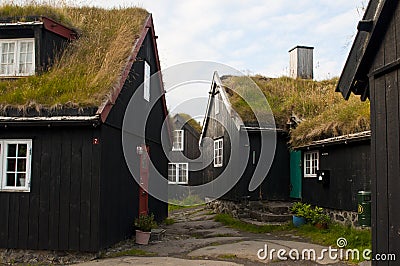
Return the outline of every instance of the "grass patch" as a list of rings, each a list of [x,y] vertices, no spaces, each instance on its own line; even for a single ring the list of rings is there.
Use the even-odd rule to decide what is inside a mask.
[[[337,239],[342,237],[346,238],[348,244],[345,248],[352,249],[356,248],[361,251],[365,249],[371,249],[371,234],[370,230],[363,229],[363,230],[345,226],[335,223],[330,225],[328,229],[321,230],[309,224],[307,224],[292,230],[297,234],[304,237],[310,238],[312,242],[323,245],[332,246],[336,246]]]
[[[242,221],[238,219],[234,218],[230,215],[226,214],[217,214],[214,219],[217,222],[219,222],[227,226],[243,231],[262,234],[263,233],[267,233],[279,231],[289,230],[293,227],[289,224],[279,225],[261,225],[261,226],[248,223]]]
[[[224,259],[228,259],[228,260],[232,259],[236,259],[238,257],[234,254],[221,254],[223,255],[219,255],[218,258]]]
[[[197,195],[192,194],[182,199],[170,199],[169,201],[168,210],[171,211],[187,208],[191,208],[196,206],[203,205],[205,204],[204,200],[203,200]]]
[[[172,218],[167,218],[164,220],[164,224],[167,225],[171,225],[175,223],[176,221]]]
[[[131,249],[129,250],[125,250],[114,253],[112,253],[104,257],[105,258],[111,258],[127,256],[153,256],[157,255],[156,253],[144,251],[139,249]]]

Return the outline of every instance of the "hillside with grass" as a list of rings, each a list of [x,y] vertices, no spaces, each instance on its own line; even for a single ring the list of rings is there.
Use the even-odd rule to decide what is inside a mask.
[[[79,34],[79,38],[70,44],[65,51],[48,71],[39,75],[16,79],[0,79],[0,109],[10,106],[21,108],[28,106],[38,108],[58,108],[65,105],[77,107],[99,106],[109,97],[120,76],[135,43],[138,38],[145,21],[149,14],[146,10],[139,8],[105,9],[90,7],[53,7],[46,5],[32,5],[20,6],[9,4],[2,4],[0,8],[0,18],[11,18],[13,22],[24,21],[27,16],[46,16],[54,19],[76,30]]]
[[[258,75],[250,78],[256,83],[249,86],[250,81],[245,81],[248,77],[222,77],[223,82],[232,105],[246,124],[252,124],[256,122],[254,113],[249,106],[240,95],[251,101],[251,105],[255,106],[256,112],[260,114],[256,117],[263,117],[262,114],[266,115],[272,112],[277,127],[285,129],[289,118],[294,115],[301,120],[296,128],[290,130],[290,143],[292,147],[295,147],[307,144],[313,141],[348,134],[355,133],[370,129],[370,122],[369,101],[363,102],[355,96],[351,96],[349,100],[345,101],[340,94],[335,92],[335,90],[338,79],[336,78],[320,81],[294,79],[286,77],[274,78],[268,78]],[[258,97],[254,87],[259,87],[268,101],[269,106],[262,106],[263,101]],[[232,93],[232,87],[238,93]]]

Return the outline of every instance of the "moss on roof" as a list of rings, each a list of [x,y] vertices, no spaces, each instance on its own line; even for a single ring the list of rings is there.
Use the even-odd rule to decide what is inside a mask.
[[[202,129],[202,128],[199,122],[198,122],[194,119],[188,114],[184,113],[179,113],[178,115],[182,117],[183,119],[187,121],[186,123],[190,125],[196,132],[201,133]]]
[[[79,30],[80,38],[70,44],[62,55],[48,71],[39,75],[17,79],[0,79],[0,104],[2,108],[9,106],[36,106],[51,108],[66,105],[78,107],[99,106],[108,98],[122,72],[128,57],[148,15],[146,10],[138,8],[104,9],[92,7],[54,7],[46,5],[29,5],[21,7],[14,5],[0,5],[0,17],[41,16],[48,16]]]
[[[294,79],[286,77],[276,78],[267,78],[259,75],[252,78],[266,97],[274,116],[277,127],[281,128],[285,128],[288,120],[293,114],[303,121],[294,129],[290,130],[291,139],[290,142],[292,147],[304,145],[316,140],[358,132],[370,129],[370,122],[369,101],[363,103],[353,95],[348,101],[343,100],[340,94],[335,92],[336,85],[338,81],[337,78],[321,81]],[[255,116],[248,106],[241,97],[227,89],[231,104],[245,122],[250,124],[255,122]],[[233,86],[241,92],[246,91],[246,87],[240,85],[246,77],[224,77],[222,82],[229,88]],[[261,113],[266,113],[270,112],[268,108],[260,106]],[[253,100],[256,105],[261,100],[253,97]]]

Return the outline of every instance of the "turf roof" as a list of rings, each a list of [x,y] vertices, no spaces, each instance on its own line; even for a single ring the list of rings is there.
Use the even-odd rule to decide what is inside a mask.
[[[2,109],[9,106],[22,108],[26,106],[34,106],[42,108],[57,108],[61,106],[86,107],[98,107],[110,96],[120,76],[134,45],[149,14],[146,10],[138,8],[103,9],[92,7],[54,7],[46,5],[35,5],[19,6],[18,5],[0,5],[0,17],[47,16],[77,30],[80,35],[79,39],[70,44],[62,55],[48,71],[39,75],[17,79],[0,79],[0,105]]]
[[[271,108],[263,105],[258,96],[256,98],[248,88],[249,81],[243,81],[248,77],[221,77],[222,81],[226,88],[227,93],[232,106],[243,120],[245,124],[251,125],[256,123],[254,114],[247,103],[236,93],[229,89],[234,87],[240,94],[248,94],[244,97],[251,99],[252,105],[255,105],[258,113],[263,114],[273,113],[277,128],[286,128],[288,120],[293,113],[301,121],[295,129],[290,129],[290,142],[292,147],[309,144],[313,141],[348,134],[360,132],[370,129],[370,120],[369,101],[361,102],[357,97],[353,96],[347,101],[343,100],[340,94],[335,92],[335,87],[339,79],[335,78],[329,80],[319,81],[296,79],[286,77],[276,78],[268,78],[261,76],[254,76],[252,79],[266,97]]]

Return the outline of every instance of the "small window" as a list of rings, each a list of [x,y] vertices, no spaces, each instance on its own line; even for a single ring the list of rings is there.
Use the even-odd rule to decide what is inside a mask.
[[[21,191],[28,192],[30,191],[31,159],[31,154],[32,140],[2,140],[0,143],[0,155],[1,159],[0,163],[1,175],[1,191]]]
[[[222,167],[223,165],[223,138],[214,141],[214,167]]]
[[[220,110],[220,102],[217,94],[214,98],[215,114],[219,114]]]
[[[168,172],[168,178],[169,184],[188,184],[188,163],[169,163]]]
[[[149,102],[150,100],[150,81],[151,71],[150,66],[145,60],[144,62],[144,99]]]
[[[4,40],[0,40],[0,76],[25,76],[34,75],[35,71],[35,54],[34,39],[8,39]]]
[[[184,130],[174,130],[173,139],[173,151],[183,151],[184,149]]]
[[[319,152],[317,151],[312,151],[310,152],[305,152],[304,155],[304,177],[316,177],[316,173],[319,168]]]

